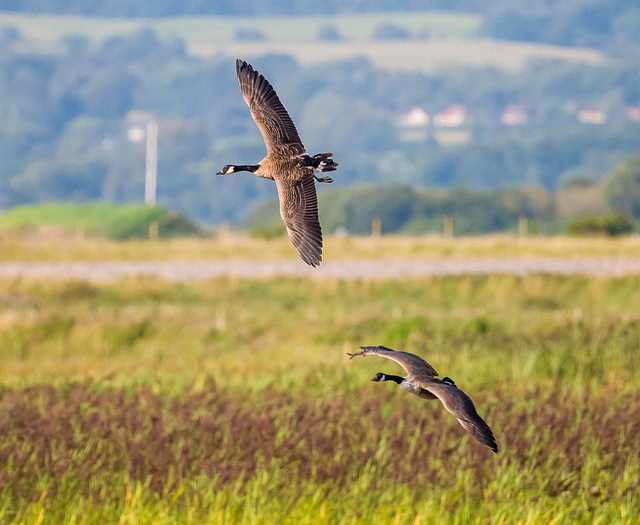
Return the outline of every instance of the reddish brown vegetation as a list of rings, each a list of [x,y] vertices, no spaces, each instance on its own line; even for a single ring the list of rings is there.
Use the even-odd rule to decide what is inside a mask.
[[[205,475],[222,484],[248,478],[261,469],[281,469],[284,481],[330,481],[340,487],[353,481],[369,467],[384,471],[383,483],[453,483],[460,468],[472,471],[480,493],[503,462],[531,469],[554,460],[558,477],[546,480],[545,491],[551,495],[582,484],[581,473],[588,454],[600,456],[614,480],[622,474],[627,458],[640,456],[640,393],[627,397],[586,394],[582,397],[538,390],[514,394],[500,389],[490,404],[476,394],[478,408],[495,430],[501,451],[497,456],[471,439],[437,403],[427,403],[383,389],[359,389],[328,400],[303,399],[270,388],[255,394],[219,389],[210,383],[205,390],[167,399],[144,389],[129,393],[96,385],[42,386],[0,391],[0,490],[7,490],[17,497],[38,498],[45,480],[52,495],[64,474],[77,478],[78,490],[94,498],[127,472],[132,479],[147,480],[154,491],[170,490],[184,478]]]

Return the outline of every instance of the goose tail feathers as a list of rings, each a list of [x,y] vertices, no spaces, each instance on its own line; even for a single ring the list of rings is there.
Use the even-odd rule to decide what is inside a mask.
[[[329,152],[327,153],[321,153],[314,155],[311,159],[311,164],[316,172],[327,172],[336,171],[338,164],[331,158],[333,153]]]

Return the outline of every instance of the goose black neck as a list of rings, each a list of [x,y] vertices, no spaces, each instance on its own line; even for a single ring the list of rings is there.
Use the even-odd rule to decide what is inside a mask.
[[[259,165],[234,165],[234,172],[247,171],[254,173],[259,167]]]
[[[392,375],[389,375],[385,374],[385,381],[393,381],[397,383],[397,384],[401,384],[404,380],[404,377]]]

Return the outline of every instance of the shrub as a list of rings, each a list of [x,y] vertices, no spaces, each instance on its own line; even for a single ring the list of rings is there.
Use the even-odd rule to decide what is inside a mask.
[[[575,220],[569,223],[567,227],[567,232],[571,235],[587,236],[592,235],[617,236],[631,233],[634,229],[633,224],[626,213],[619,212],[610,214],[586,216]]]
[[[640,219],[640,156],[636,156],[628,159],[619,165],[617,169],[605,178],[605,187],[611,207],[618,210],[623,210],[635,219]]]

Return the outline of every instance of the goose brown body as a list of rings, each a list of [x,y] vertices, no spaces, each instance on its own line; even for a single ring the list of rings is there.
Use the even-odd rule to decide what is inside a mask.
[[[376,381],[394,380],[404,390],[424,399],[439,399],[447,411],[454,415],[463,428],[476,439],[497,454],[498,447],[490,427],[478,414],[472,401],[467,394],[460,390],[450,378],[438,379],[438,374],[433,367],[420,357],[410,353],[397,351],[381,346],[375,347],[361,347],[361,352],[348,354],[351,358],[359,356],[375,355],[393,360],[404,368],[407,373],[405,377],[387,375],[379,373],[371,380]]]
[[[251,114],[263,137],[267,150],[267,156],[256,165],[244,166],[227,165],[217,174],[225,175],[241,171],[250,171],[256,175],[276,182],[280,205],[280,213],[286,227],[288,235],[297,252],[306,263],[314,267],[318,266],[322,259],[323,236],[318,217],[318,206],[315,182],[333,182],[330,177],[315,177],[316,172],[335,171],[338,165],[332,158],[333,153],[323,153],[312,156],[306,154],[305,149],[293,122],[270,83],[249,64],[244,61],[236,60],[236,71],[243,98],[249,107]]]

